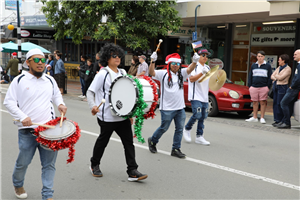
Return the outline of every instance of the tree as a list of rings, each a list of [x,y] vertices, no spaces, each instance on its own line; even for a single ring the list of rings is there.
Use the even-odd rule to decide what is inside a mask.
[[[87,35],[96,40],[104,40],[116,38],[125,46],[134,49],[138,48],[149,49],[149,39],[156,37],[159,35],[167,36],[168,31],[177,31],[182,23],[181,18],[177,16],[178,12],[174,7],[177,3],[174,1],[100,1],[96,0],[86,1],[61,1],[63,0],[48,1],[44,0],[42,10],[46,17],[49,26],[53,26],[56,31],[55,40],[62,39],[66,36],[71,36],[74,43],[79,45],[82,41],[82,38]],[[102,16],[107,16],[107,22],[103,23],[101,22]]]

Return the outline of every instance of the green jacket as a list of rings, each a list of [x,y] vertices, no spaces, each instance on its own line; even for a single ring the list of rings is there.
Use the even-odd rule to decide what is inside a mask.
[[[15,75],[19,75],[18,65],[19,61],[17,58],[16,58],[9,60],[8,64],[5,70],[6,70],[7,73],[8,71],[9,68],[10,70],[10,75],[17,76]]]

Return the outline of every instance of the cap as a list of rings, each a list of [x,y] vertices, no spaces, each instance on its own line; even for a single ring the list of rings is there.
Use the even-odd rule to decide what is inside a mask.
[[[17,57],[17,53],[15,52],[13,52],[12,55],[13,57]]]
[[[27,52],[26,56],[26,60],[28,60],[28,58],[29,58],[34,55],[40,55],[44,56],[44,54],[40,49],[36,48],[32,49],[31,50]],[[23,63],[23,67],[25,68],[29,68],[26,62],[26,61]]]
[[[206,50],[208,49],[200,49],[198,52],[199,56],[200,54],[204,54],[211,55],[211,53]]]
[[[145,60],[146,60],[146,56],[144,55],[142,55],[137,57],[142,58]]]

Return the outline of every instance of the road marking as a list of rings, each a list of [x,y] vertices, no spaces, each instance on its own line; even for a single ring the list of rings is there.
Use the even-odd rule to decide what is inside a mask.
[[[204,165],[218,169],[233,173],[251,178],[264,181],[267,182],[284,187],[291,188],[289,189],[294,189],[300,191],[300,186],[295,185],[269,178],[246,172],[238,170],[220,165],[192,158],[188,157],[187,156],[185,160],[188,161]],[[83,130],[80,131],[83,133],[84,133],[98,137],[100,135],[95,133]],[[134,143],[135,146],[140,148],[148,150],[148,148],[149,147]],[[159,153],[167,155],[170,155],[170,153],[166,151],[160,150],[158,150]],[[111,140],[121,143],[121,141],[120,139],[112,138],[111,136],[110,140]]]
[[[184,160],[200,164],[214,168],[222,170],[236,174],[263,181],[277,185],[288,188],[300,191],[300,186],[299,186],[284,182],[258,175],[242,171],[231,168],[216,164],[200,160],[188,157]],[[93,132],[82,130],[81,129],[81,133],[83,133],[98,137],[99,136],[99,132],[98,134]],[[135,146],[140,148],[148,150],[148,148],[149,147],[134,143]],[[159,153],[167,155],[170,155],[170,153],[166,151],[160,150],[158,150]],[[122,140],[111,137],[110,140],[121,143],[121,141]],[[7,113],[8,113],[8,111],[0,109],[0,111]]]

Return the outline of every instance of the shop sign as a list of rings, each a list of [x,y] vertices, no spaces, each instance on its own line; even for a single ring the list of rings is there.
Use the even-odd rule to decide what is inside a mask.
[[[55,33],[54,31],[42,30],[26,30],[22,29],[21,32],[21,37],[33,38],[40,39],[54,39],[54,35]],[[15,28],[13,32],[13,37],[17,37],[17,31]]]
[[[294,25],[289,24],[291,25],[275,25],[269,26],[271,25],[265,26],[254,26],[253,32],[256,33],[268,33],[273,32],[271,33],[278,32],[295,32],[296,30],[296,25],[292,24]]]
[[[5,9],[8,10],[15,10],[16,12],[17,8],[17,1],[15,0],[5,0]],[[19,9],[22,10],[22,1],[19,1]]]
[[[224,67],[224,63],[222,62],[223,61],[217,58],[214,58],[212,59],[208,62],[209,67],[211,68],[217,65],[219,65],[219,69],[222,69]]]
[[[252,34],[251,37],[251,45],[256,46],[293,46],[295,41],[295,33],[276,33],[272,34]]]
[[[180,27],[179,30],[172,32],[173,31],[168,31],[168,36],[187,36],[191,37],[193,36],[193,32],[195,32],[195,29],[194,28],[184,27]]]
[[[38,15],[34,16],[25,16],[21,17],[21,26],[47,26],[48,28],[47,20],[46,22],[46,17],[43,15]]]

